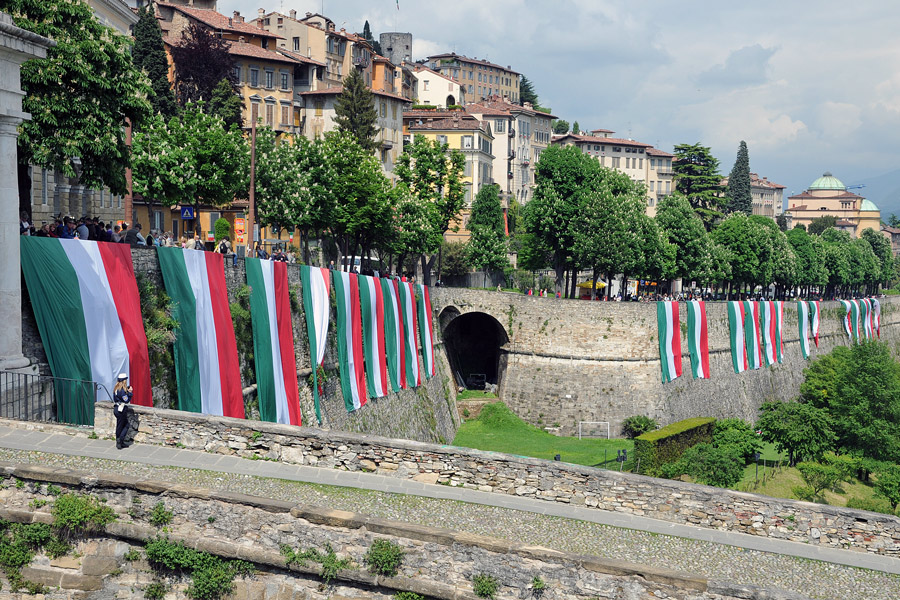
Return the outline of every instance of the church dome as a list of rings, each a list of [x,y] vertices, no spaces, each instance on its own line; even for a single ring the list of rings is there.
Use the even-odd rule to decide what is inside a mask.
[[[860,211],[867,211],[880,212],[880,209],[871,201],[867,199],[863,199],[861,204]]]
[[[823,176],[817,179],[810,185],[809,190],[834,190],[845,191],[846,187],[839,179],[833,176],[831,172],[826,171]]]

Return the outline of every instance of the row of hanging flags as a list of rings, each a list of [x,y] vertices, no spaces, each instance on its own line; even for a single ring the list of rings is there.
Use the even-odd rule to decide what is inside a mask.
[[[727,305],[732,363],[736,374],[783,362],[783,301],[729,301]],[[682,375],[681,335],[678,302],[657,302],[657,312],[662,383],[668,383]],[[695,379],[710,379],[707,321],[704,301],[688,301],[687,336],[692,373]],[[881,306],[877,299],[867,298],[858,300],[841,300],[847,315],[841,319],[850,342],[880,337]],[[820,301],[797,301],[800,346],[804,359],[808,359],[810,352],[810,335],[817,348],[819,343]]]
[[[52,375],[71,381],[73,387],[57,405],[60,422],[93,425],[93,402],[108,400],[118,373],[127,373],[134,391],[133,404],[152,406],[148,348],[130,247],[114,243],[21,236],[20,243],[22,269]],[[427,286],[302,265],[301,280],[313,368],[315,411],[321,422],[319,370],[324,360],[330,310],[330,289],[333,284],[336,298],[338,358],[342,392],[348,412],[362,407],[367,400],[418,385],[435,375],[432,314]],[[159,246],[157,253],[165,289],[173,303],[173,319],[177,322],[174,349],[179,408],[190,412],[245,418],[238,353],[225,280],[224,256],[216,253]],[[301,416],[286,264],[247,257],[245,263],[249,297],[260,416],[265,421],[301,425]],[[418,356],[421,343],[425,373],[420,372]]]

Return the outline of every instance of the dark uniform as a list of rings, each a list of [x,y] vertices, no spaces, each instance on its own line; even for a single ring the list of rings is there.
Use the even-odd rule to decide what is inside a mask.
[[[129,405],[133,397],[133,393],[130,388],[120,389],[115,393],[115,401],[114,412],[116,419],[116,444],[118,449],[122,449],[125,445],[125,438],[128,428],[128,416],[131,410]]]

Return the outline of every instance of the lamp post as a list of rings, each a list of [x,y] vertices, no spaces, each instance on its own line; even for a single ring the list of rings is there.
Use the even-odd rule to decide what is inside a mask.
[[[756,465],[756,485],[758,485],[758,474],[759,460],[761,455],[762,454],[758,451],[754,453],[754,457]]]

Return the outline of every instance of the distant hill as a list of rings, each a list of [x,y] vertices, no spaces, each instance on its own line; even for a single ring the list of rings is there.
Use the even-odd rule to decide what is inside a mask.
[[[879,176],[849,183],[848,186],[864,184],[864,188],[851,190],[873,202],[881,209],[882,220],[886,221],[891,212],[900,216],[900,168]]]

